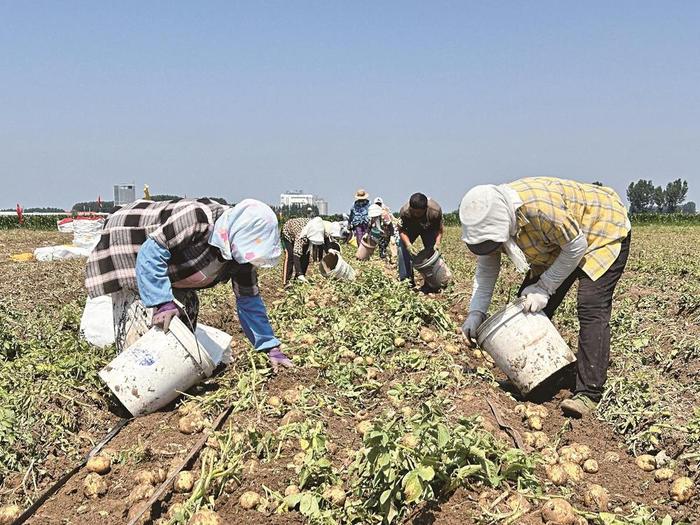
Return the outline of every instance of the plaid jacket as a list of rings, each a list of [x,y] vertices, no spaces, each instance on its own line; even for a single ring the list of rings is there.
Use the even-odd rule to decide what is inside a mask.
[[[552,264],[560,252],[560,247],[572,240],[582,231],[586,237],[588,248],[579,266],[594,282],[607,271],[619,255],[622,242],[631,229],[626,209],[620,198],[612,189],[568,180],[544,177],[523,178],[507,185],[517,191],[524,204],[515,212],[520,229],[516,235],[516,242],[523,251],[531,265],[535,274],[539,274]]]
[[[171,255],[167,274],[172,282],[188,277],[204,268],[220,255],[220,251],[208,243],[214,223],[227,208],[210,199],[179,199],[165,202],[137,201],[124,207],[110,216],[106,223],[99,242],[87,261],[85,285],[91,298],[125,289],[137,290],[136,271],[136,258],[140,247],[149,237],[170,251]],[[242,265],[232,262],[229,269],[220,276],[218,283],[233,277],[236,295],[257,295],[257,282],[254,268],[248,264]]]

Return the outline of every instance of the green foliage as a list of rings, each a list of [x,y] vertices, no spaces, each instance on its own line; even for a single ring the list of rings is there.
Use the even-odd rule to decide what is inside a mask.
[[[652,181],[640,179],[639,181],[630,183],[627,189],[627,198],[630,204],[630,213],[640,213],[650,211],[653,203],[653,198],[655,189]]]
[[[4,215],[0,216],[0,230],[5,230],[9,229],[22,228],[34,230],[56,230],[57,226],[57,222],[67,217],[66,213],[58,215],[24,215],[23,220],[23,224],[20,225],[17,215]]]

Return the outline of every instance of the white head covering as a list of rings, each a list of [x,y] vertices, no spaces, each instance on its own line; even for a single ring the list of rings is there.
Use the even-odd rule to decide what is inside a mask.
[[[374,204],[379,205],[381,208],[384,204],[383,199],[380,197],[376,197],[374,201]]]
[[[369,206],[368,213],[369,218],[374,218],[379,217],[383,214],[383,209],[380,205],[376,204],[373,204]]]
[[[250,263],[256,266],[270,267],[276,264],[281,254],[280,240],[277,217],[272,209],[262,202],[252,199],[245,199],[233,207],[228,209],[216,220],[209,244],[218,248],[221,252],[223,258],[227,260],[234,260],[241,264]]]
[[[308,222],[303,228],[300,233],[301,237],[305,237],[309,239],[310,243],[316,245],[320,245],[324,244],[325,234],[324,220],[320,217],[315,217]]]
[[[502,242],[504,249],[519,271],[525,273],[530,269],[524,254],[515,241],[515,235],[518,230],[515,212],[522,202],[516,191],[506,185],[479,185],[468,191],[462,199],[459,210],[459,214],[462,225],[462,240],[468,244],[478,244],[485,241]]]

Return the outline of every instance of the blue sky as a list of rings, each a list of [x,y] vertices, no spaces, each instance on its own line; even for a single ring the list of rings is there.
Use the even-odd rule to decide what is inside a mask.
[[[601,180],[622,193],[631,179],[650,178],[660,185],[679,177],[689,180],[691,201],[700,199],[700,2],[600,2],[546,1],[493,2],[269,1],[233,2],[108,2],[0,1],[0,148],[1,206],[70,205],[79,200],[110,199],[114,182],[149,183],[153,193],[223,196],[233,201],[249,196],[275,203],[281,190],[299,188],[325,196],[335,212],[350,206],[355,188],[362,186],[397,207],[414,191],[423,191],[439,200],[445,209],[455,209],[463,192],[476,183],[509,181],[523,176],[552,175],[588,181]]]

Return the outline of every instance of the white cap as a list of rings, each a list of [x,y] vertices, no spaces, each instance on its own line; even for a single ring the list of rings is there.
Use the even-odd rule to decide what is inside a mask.
[[[381,217],[383,211],[381,207],[382,206],[380,206],[376,204],[372,204],[371,206],[370,204],[368,211],[368,216],[371,218]]]
[[[460,204],[459,215],[462,226],[462,240],[469,244],[477,244],[488,240],[498,242],[504,242],[510,238],[511,212],[509,203],[495,185],[480,185],[473,188],[465,194]]]

